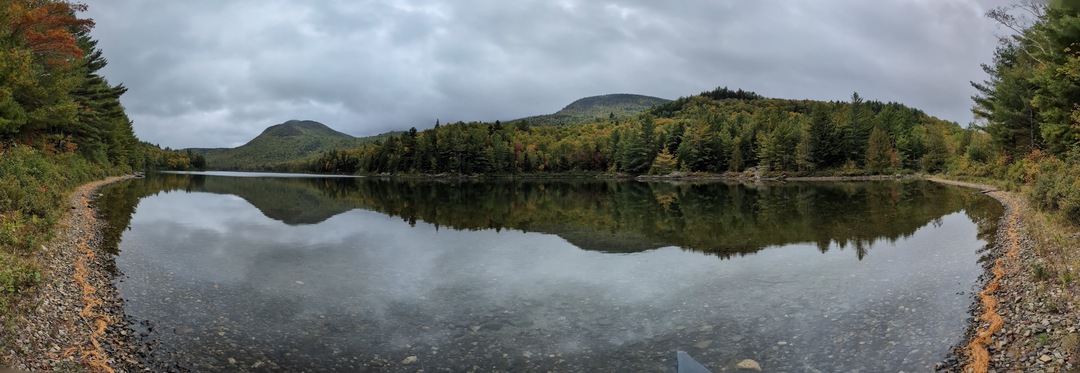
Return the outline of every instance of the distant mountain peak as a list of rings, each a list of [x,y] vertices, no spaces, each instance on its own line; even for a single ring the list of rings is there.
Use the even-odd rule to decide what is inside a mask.
[[[228,170],[266,171],[281,163],[300,161],[328,151],[353,148],[395,134],[394,132],[369,137],[357,138],[335,130],[319,122],[311,120],[297,120],[293,119],[268,127],[262,133],[243,145],[233,148],[200,149],[194,148],[189,150],[205,156],[209,169]]]
[[[271,126],[265,129],[259,136],[295,137],[298,136],[325,136],[339,138],[354,138],[353,136],[337,131],[319,122],[311,120],[297,120],[289,120],[283,123]]]
[[[559,111],[559,113],[571,111],[585,111],[601,109],[605,107],[619,108],[623,107],[640,108],[642,109],[671,101],[666,99],[656,97],[634,94],[618,93],[586,97],[576,100]]]
[[[671,100],[644,95],[620,93],[586,97],[576,100],[557,112],[552,114],[533,116],[512,121],[526,121],[535,125],[566,125],[586,123],[598,120],[606,120],[610,115],[621,116],[636,115],[654,106],[671,102]]]

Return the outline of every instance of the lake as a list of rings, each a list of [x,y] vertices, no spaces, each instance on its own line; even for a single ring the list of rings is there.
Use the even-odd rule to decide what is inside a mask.
[[[756,184],[613,181],[409,181],[369,178],[277,177],[221,174],[156,174],[108,186],[95,202],[109,224],[104,243],[115,253],[116,284],[148,365],[160,370],[234,371],[675,371],[675,351],[684,349],[712,371],[732,370],[741,359],[754,359],[767,371],[930,371],[964,336],[987,245],[1003,211],[998,203],[971,190],[918,181]]]

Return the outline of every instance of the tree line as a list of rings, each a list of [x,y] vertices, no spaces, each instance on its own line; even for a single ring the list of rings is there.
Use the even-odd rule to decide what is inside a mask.
[[[989,141],[978,141],[982,135],[898,103],[865,100],[855,92],[848,101],[828,102],[766,98],[754,93],[725,87],[659,105],[631,119],[611,118],[590,123],[565,126],[530,126],[527,122],[501,123],[463,122],[441,125],[422,131],[413,128],[401,135],[357,148],[329,151],[314,159],[282,166],[282,170],[334,173],[474,174],[503,175],[539,173],[590,172],[665,175],[676,171],[702,173],[737,173],[760,166],[774,173],[813,175],[883,173],[906,171],[944,171],[950,160],[960,155],[984,153]]]

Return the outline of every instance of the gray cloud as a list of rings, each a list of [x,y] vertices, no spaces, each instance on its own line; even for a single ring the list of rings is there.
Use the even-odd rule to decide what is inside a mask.
[[[267,126],[291,119],[314,119],[356,136],[432,125],[436,118],[446,121],[507,119],[553,112],[577,98],[605,93],[634,93],[674,98],[721,86],[748,89],[771,97],[846,100],[854,90],[869,99],[901,102],[963,125],[971,120],[968,81],[985,78],[978,64],[990,61],[999,30],[982,14],[1007,0],[971,0],[675,1],[494,1],[319,1],[194,0],[179,2],[136,0],[90,0],[88,16],[98,21],[94,33],[111,64],[102,72],[114,83],[123,83],[131,89],[122,99],[141,139],[173,148],[235,146],[244,143]]]

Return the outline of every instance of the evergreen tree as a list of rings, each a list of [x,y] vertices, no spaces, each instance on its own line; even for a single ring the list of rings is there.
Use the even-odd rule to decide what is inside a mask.
[[[1046,12],[1044,21],[1034,25],[1031,32],[1036,33],[1040,48],[1030,50],[1036,60],[1040,62],[1035,66],[1032,80],[1037,87],[1032,102],[1039,111],[1039,117],[1043,122],[1040,127],[1047,146],[1052,153],[1063,154],[1076,148],[1080,140],[1080,60],[1080,14],[1074,6],[1050,6]]]
[[[866,152],[866,169],[872,172],[882,172],[891,167],[893,155],[889,135],[881,126],[875,126],[870,135]]]
[[[927,153],[921,158],[920,163],[923,171],[932,173],[944,170],[949,154],[948,146],[945,138],[938,130],[933,129],[928,132],[927,144],[928,148]]]
[[[1042,132],[1037,110],[1032,103],[1037,87],[1032,78],[1033,62],[1016,42],[1009,41],[998,47],[995,53],[993,65],[983,65],[983,69],[991,78],[981,83],[972,82],[972,86],[980,93],[972,97],[975,103],[972,110],[976,117],[985,121],[985,127],[997,147],[1003,150],[1010,159],[1015,159],[1042,147]]]
[[[677,161],[673,155],[672,155],[667,147],[664,147],[660,153],[655,158],[651,165],[649,173],[656,175],[666,175],[676,170],[677,166]]]

